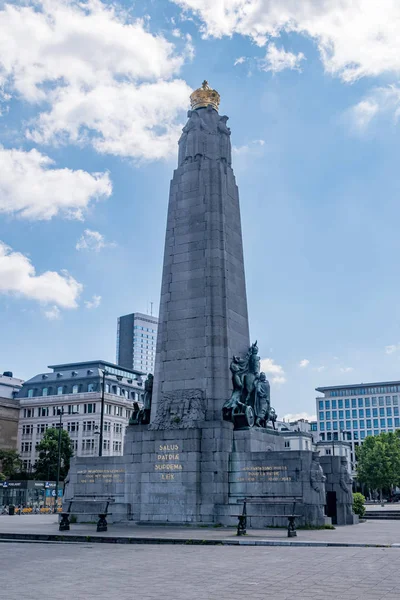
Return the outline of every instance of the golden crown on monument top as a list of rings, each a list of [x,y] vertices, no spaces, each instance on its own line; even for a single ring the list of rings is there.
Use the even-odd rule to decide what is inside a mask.
[[[217,111],[218,111],[220,100],[220,94],[215,90],[211,88],[206,80],[204,80],[201,87],[195,90],[190,96],[190,100],[192,111],[202,107],[206,107],[210,105]]]

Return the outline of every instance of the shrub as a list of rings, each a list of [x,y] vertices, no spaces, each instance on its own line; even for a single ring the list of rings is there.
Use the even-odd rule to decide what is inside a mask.
[[[365,497],[360,493],[354,493],[353,496],[353,512],[361,518],[364,516],[365,512]]]

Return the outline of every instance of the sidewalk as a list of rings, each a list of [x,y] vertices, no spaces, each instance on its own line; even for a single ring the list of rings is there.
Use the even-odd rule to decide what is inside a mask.
[[[338,527],[334,530],[298,530],[296,538],[287,538],[285,529],[248,530],[248,535],[241,537],[237,537],[235,528],[211,527],[139,526],[135,524],[110,525],[106,533],[97,533],[95,524],[71,524],[70,532],[59,532],[56,515],[31,515],[15,516],[1,515],[0,520],[0,542],[8,541],[87,542],[130,544],[206,544],[213,545],[316,546],[371,547],[387,547],[400,548],[400,521],[376,521],[372,520],[352,526]]]

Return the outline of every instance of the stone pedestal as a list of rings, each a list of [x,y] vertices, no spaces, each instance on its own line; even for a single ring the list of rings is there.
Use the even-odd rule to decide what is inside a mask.
[[[353,513],[351,477],[341,456],[325,455],[320,458],[320,462],[326,477],[327,509],[329,516],[331,516],[333,524],[342,525],[351,525],[359,522],[358,516]]]

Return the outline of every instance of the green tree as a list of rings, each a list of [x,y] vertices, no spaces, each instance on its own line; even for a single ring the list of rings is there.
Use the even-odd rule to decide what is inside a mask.
[[[22,462],[17,451],[12,449],[8,450],[0,450],[0,470],[3,475],[7,478],[13,477],[16,473],[21,471],[22,467]]]
[[[382,490],[386,489],[390,490],[400,483],[400,436],[394,433],[382,433],[377,436],[368,436],[361,446],[357,447],[356,451],[357,461],[357,477],[359,481],[374,490],[379,490],[382,500]]]
[[[44,480],[55,480],[57,475],[58,455],[58,448],[59,430],[54,428],[49,428],[38,445],[37,449],[39,453],[39,457],[34,466],[34,475],[35,479]],[[70,465],[70,460],[73,455],[73,446],[69,434],[65,431],[61,429],[61,441],[60,482],[64,479],[68,472]]]

